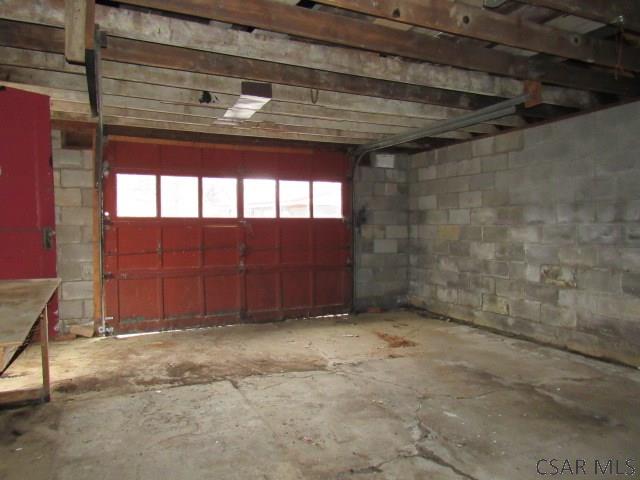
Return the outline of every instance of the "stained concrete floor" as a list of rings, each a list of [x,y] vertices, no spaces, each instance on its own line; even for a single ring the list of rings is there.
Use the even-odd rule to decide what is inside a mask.
[[[0,412],[0,479],[358,479],[514,479],[543,478],[535,472],[538,459],[556,459],[585,460],[585,478],[604,478],[594,474],[594,461],[619,460],[619,472],[632,473],[624,462],[631,459],[637,473],[623,478],[640,478],[640,372],[465,326],[422,317],[411,311],[206,329],[125,338],[93,339],[56,343],[52,346],[53,403]],[[38,350],[31,348],[0,380],[0,390],[38,383]],[[550,465],[541,463],[541,472],[552,473]]]

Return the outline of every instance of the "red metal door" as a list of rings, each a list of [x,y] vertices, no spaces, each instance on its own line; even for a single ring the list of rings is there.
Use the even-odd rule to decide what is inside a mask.
[[[350,211],[350,192],[348,158],[340,153],[307,149],[260,149],[225,145],[190,146],[111,141],[106,152],[111,171],[105,182],[105,292],[107,323],[118,333],[261,321],[347,312],[351,305],[351,236],[348,218]],[[340,218],[289,218],[244,218],[244,179],[266,179],[308,182],[311,187],[317,181],[340,183],[342,201]],[[163,180],[165,176],[197,178],[197,215],[192,218],[167,218],[163,216]],[[203,178],[237,179],[236,199],[237,215],[231,218],[203,218]],[[125,176],[146,176],[148,191],[153,191],[153,199],[140,206],[148,211],[138,218],[119,216],[118,182],[123,182]],[[280,210],[276,191],[276,213]]]
[[[0,86],[0,279],[47,278],[56,276],[55,216],[52,161],[51,154],[49,97]],[[57,301],[53,300],[49,307],[49,321],[50,335],[54,335],[57,322]]]

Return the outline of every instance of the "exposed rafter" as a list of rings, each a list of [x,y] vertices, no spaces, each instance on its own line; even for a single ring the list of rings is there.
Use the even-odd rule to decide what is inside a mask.
[[[369,0],[317,0],[321,3],[387,19],[477,39],[529,50],[611,67],[619,67],[635,71],[640,70],[640,49],[628,48],[619,53],[617,45],[613,42],[564,31],[458,2],[447,0],[395,0],[391,2],[373,2]]]
[[[396,29],[326,12],[298,8],[269,0],[246,0],[242,2],[231,0],[219,0],[215,2],[204,2],[197,0],[177,0],[170,2],[159,0],[127,0],[122,3],[158,9],[231,23],[254,26],[264,29],[336,44],[380,52],[414,59],[476,70],[523,79],[535,78],[544,82],[573,87],[582,75],[582,88],[585,88],[590,75],[589,70],[551,63],[549,70],[542,64],[532,69],[527,58],[500,51],[471,45],[461,45],[409,31],[404,32]],[[601,88],[598,82],[589,82],[589,89],[596,91]]]
[[[640,2],[633,0],[518,0],[520,2],[556,10],[562,12],[586,18],[596,21],[617,26],[621,26],[626,29],[640,32]]]

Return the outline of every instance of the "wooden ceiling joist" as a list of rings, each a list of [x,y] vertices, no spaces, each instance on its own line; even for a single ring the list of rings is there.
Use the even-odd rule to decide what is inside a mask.
[[[517,96],[523,92],[523,82],[512,78],[496,76],[482,72],[427,63],[407,61],[395,56],[383,56],[363,50],[269,37],[137,11],[96,5],[96,20],[110,35],[169,45],[282,64],[311,68],[315,71],[324,71],[436,88],[503,98]],[[0,4],[0,17],[18,21],[57,26],[63,26],[64,12],[60,0],[6,0]],[[545,85],[542,94],[545,103],[582,108],[594,107],[593,98],[584,91]],[[630,86],[622,80],[612,85],[601,84],[603,89],[610,86],[621,91],[627,88],[637,88],[636,84]],[[361,94],[374,95],[369,91],[362,89]]]
[[[620,52],[617,43],[566,31],[524,20],[520,18],[493,12],[460,2],[452,2],[448,0],[395,0],[391,2],[373,2],[369,0],[318,0],[320,3],[412,25],[523,49],[610,67],[615,67],[633,71],[640,71],[640,49],[632,48],[625,48]],[[145,0],[139,0],[143,3],[149,3]]]
[[[573,87],[577,77],[581,77],[582,88],[597,91],[610,88],[611,83],[598,81],[608,79],[607,74],[555,63],[549,65],[549,71],[542,65],[538,64],[532,69],[527,58],[501,51],[473,45],[462,45],[410,31],[403,31],[357,19],[321,11],[305,9],[268,0],[247,0],[240,2],[233,0],[218,0],[214,2],[204,2],[197,0],[179,0],[168,2],[161,0],[127,0],[122,3],[168,11],[237,24],[246,25],[305,38],[419,60],[475,70],[522,79],[537,79],[547,83]]]
[[[633,0],[517,0],[521,2],[551,9],[592,20],[606,24],[617,26],[640,33],[640,2]]]

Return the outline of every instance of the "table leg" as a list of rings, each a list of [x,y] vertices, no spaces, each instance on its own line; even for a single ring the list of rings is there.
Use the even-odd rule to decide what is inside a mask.
[[[48,402],[50,399],[50,378],[49,363],[48,340],[48,308],[45,306],[42,318],[40,323],[41,329],[40,334],[42,365],[42,376],[43,386],[42,384],[43,401]]]

